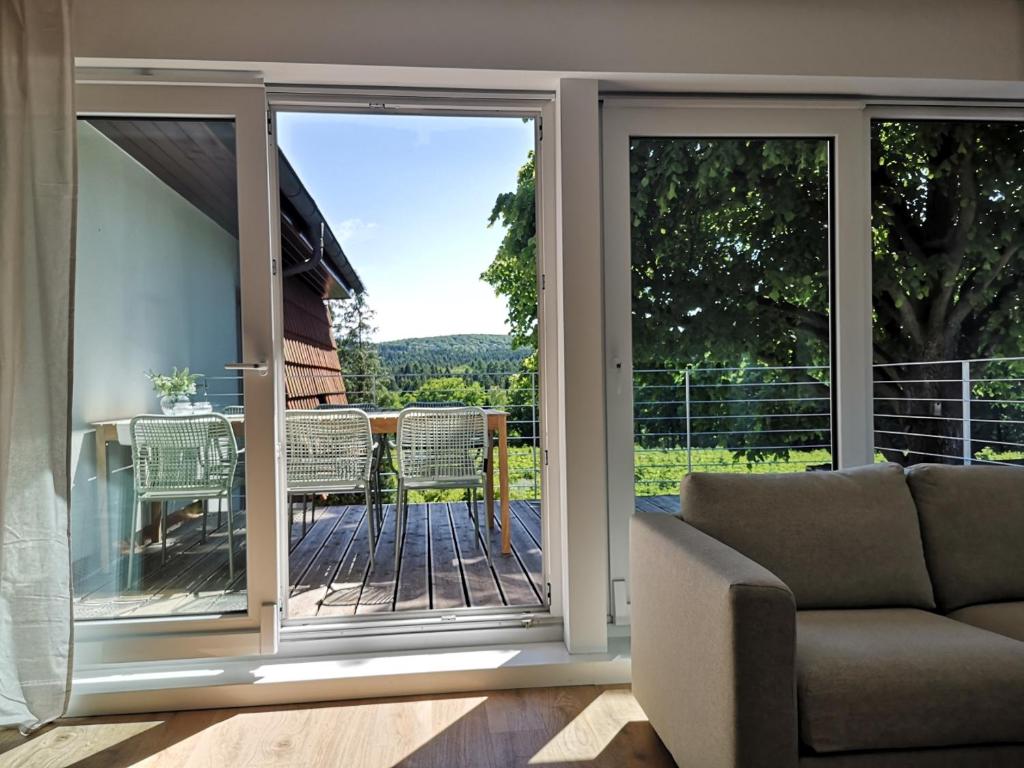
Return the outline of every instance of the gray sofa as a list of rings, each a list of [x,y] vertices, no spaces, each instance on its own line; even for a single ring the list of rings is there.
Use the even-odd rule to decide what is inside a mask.
[[[682,768],[833,766],[840,768],[944,768],[948,766],[1024,766],[1024,468],[922,465],[908,470],[889,464],[844,471],[780,475],[689,475],[681,485],[681,516],[637,514],[631,525],[632,689],[655,729]]]

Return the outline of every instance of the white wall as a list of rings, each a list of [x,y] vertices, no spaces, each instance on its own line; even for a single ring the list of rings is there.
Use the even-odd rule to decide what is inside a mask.
[[[1024,5],[1016,0],[721,0],[292,0],[175,0],[78,0],[74,5],[73,45],[79,59],[140,59],[244,63],[267,74],[268,80],[293,77],[314,80],[342,75],[325,69],[274,66],[308,64],[371,68],[445,68],[452,84],[457,80],[454,70],[489,72],[509,87],[538,87],[543,78],[501,78],[498,73],[558,73],[562,76],[601,72],[604,79],[627,88],[643,82],[641,75],[743,75],[748,88],[754,84],[750,76],[806,76],[836,78],[919,78],[965,80],[1020,81],[1024,76]],[[347,73],[366,82],[379,82],[372,71]],[[547,79],[553,90],[558,77]],[[836,87],[822,82],[822,91]]]
[[[79,120],[79,190],[74,343],[74,385],[72,409],[72,520],[76,574],[89,570],[100,545],[93,422],[159,411],[158,400],[143,372],[151,369],[163,372],[177,366],[212,375],[223,375],[223,364],[238,357],[237,321],[238,241],[87,123]],[[112,491],[130,489],[129,473],[116,473],[110,486],[112,514],[129,509],[132,500]],[[130,462],[130,455],[111,446],[111,470]]]

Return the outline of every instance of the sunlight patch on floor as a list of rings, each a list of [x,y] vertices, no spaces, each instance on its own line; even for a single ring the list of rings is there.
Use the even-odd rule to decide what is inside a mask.
[[[546,744],[529,760],[529,765],[575,762],[589,762],[597,759],[628,723],[648,720],[628,688],[604,691]]]
[[[54,768],[63,768],[79,762],[112,748],[163,724],[163,719],[115,723],[107,722],[92,724],[57,725],[12,748],[0,753],[0,766],[48,766]]]

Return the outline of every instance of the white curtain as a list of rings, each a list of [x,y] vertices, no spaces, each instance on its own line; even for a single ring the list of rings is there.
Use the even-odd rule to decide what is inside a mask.
[[[75,193],[75,128],[68,0],[0,0],[0,726],[18,725],[24,732],[60,716],[66,707],[71,668],[72,622],[69,528],[68,428]]]

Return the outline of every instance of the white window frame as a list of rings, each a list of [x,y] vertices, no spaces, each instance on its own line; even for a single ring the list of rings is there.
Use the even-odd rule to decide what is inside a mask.
[[[75,623],[75,653],[77,666],[168,659],[245,656],[277,652],[277,557],[276,532],[278,487],[279,415],[275,413],[277,378],[249,371],[243,374],[246,425],[247,609],[244,614],[177,616],[80,621]],[[273,318],[267,308],[273,305],[272,256],[270,245],[265,97],[262,85],[193,85],[132,81],[106,82],[80,80],[76,87],[76,109],[80,116],[172,117],[234,120],[237,164],[242,350],[244,361],[266,361],[275,367]]]
[[[628,624],[628,602],[616,605],[614,583],[623,580],[628,601],[628,558],[629,520],[634,513],[633,396],[629,188],[629,140],[631,136],[676,137],[828,138],[833,148],[831,177],[833,250],[831,283],[833,428],[839,468],[870,464],[873,454],[871,363],[871,260],[870,239],[869,124],[863,102],[759,99],[609,97],[602,105],[606,367],[606,409],[608,444],[609,550],[609,610],[613,623]]]
[[[552,94],[529,92],[410,91],[403,89],[353,89],[326,87],[268,87],[269,147],[272,175],[276,172],[278,117],[281,113],[310,112],[369,114],[528,117],[535,121],[538,310],[540,437],[542,563],[548,592],[546,609],[507,608],[404,612],[375,617],[287,619],[289,539],[281,516],[278,546],[282,644],[287,648],[304,647],[350,652],[374,648],[407,649],[445,646],[457,642],[481,643],[483,638],[505,642],[538,642],[560,637],[563,614],[561,508],[561,468],[556,461],[545,461],[545,456],[557,456],[561,404],[558,395],[561,365],[561,342],[556,319],[558,294],[555,239],[555,154],[550,136],[555,112]],[[281,275],[277,279],[275,315],[283,319]],[[275,349],[283,349],[283,324],[278,321]],[[272,220],[277,223],[279,201],[276,195],[270,201]],[[272,244],[276,259],[280,259],[279,237],[275,234]]]

